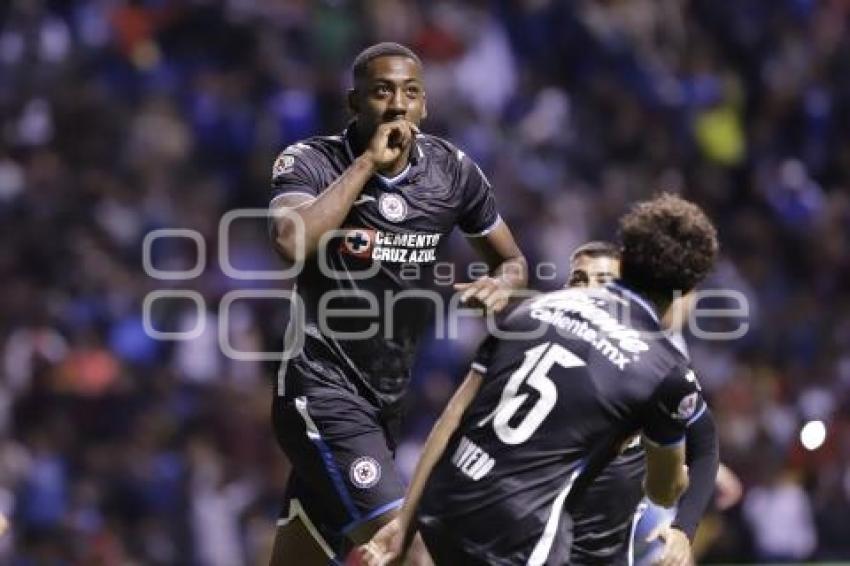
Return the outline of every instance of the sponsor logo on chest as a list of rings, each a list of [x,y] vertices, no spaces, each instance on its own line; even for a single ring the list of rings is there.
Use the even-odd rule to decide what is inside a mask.
[[[364,228],[352,228],[347,230],[341,241],[339,249],[342,253],[359,258],[392,263],[431,263],[437,260],[436,249],[443,234],[437,233],[397,233]]]

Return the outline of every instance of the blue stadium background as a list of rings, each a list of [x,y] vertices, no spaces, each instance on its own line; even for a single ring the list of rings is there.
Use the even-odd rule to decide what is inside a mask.
[[[532,283],[540,289],[562,284],[571,247],[591,238],[611,238],[617,217],[633,201],[665,188],[703,204],[720,227],[724,254],[708,286],[739,290],[751,305],[746,336],[730,342],[689,341],[721,429],[722,459],[743,479],[743,503],[706,518],[697,547],[705,562],[850,559],[850,149],[850,3],[845,0],[553,0],[433,1],[395,0],[65,1],[13,0],[0,8],[0,507],[13,526],[0,540],[0,562],[22,564],[199,564],[221,566],[264,563],[287,471],[270,433],[268,406],[273,363],[238,361],[222,356],[216,331],[221,298],[231,290],[287,287],[275,281],[241,281],[225,275],[218,257],[218,222],[228,209],[266,207],[271,164],[279,150],[301,137],[342,130],[348,63],[361,48],[378,40],[395,40],[413,47],[425,61],[430,113],[425,130],[447,137],[476,159],[494,182],[500,207],[532,263],[553,261],[559,272],[541,271]],[[400,463],[408,471],[431,422],[449,395],[481,333],[472,321],[456,341],[429,341],[421,354]],[[160,281],[142,270],[142,239],[158,228],[192,229],[206,238],[204,272],[186,281]],[[143,330],[142,303],[151,290],[199,291],[208,313],[200,337],[186,341],[154,341]],[[237,350],[275,351],[286,319],[280,300],[236,301],[230,311],[228,334]],[[234,222],[229,241],[232,263],[241,269],[278,270],[261,220]],[[153,261],[162,270],[191,269],[198,259],[192,241],[169,237],[153,245]],[[162,300],[153,311],[156,328],[184,332],[199,322],[192,302]],[[810,419],[826,422],[826,441],[814,451],[801,447],[799,429]],[[460,271],[473,258],[459,237],[449,248]]]

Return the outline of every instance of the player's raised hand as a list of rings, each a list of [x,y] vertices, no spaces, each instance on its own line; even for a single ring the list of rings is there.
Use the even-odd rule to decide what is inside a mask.
[[[657,539],[664,541],[664,548],[662,554],[653,564],[657,566],[693,566],[694,563],[692,555],[690,542],[686,534],[680,530],[668,524],[664,524],[653,530],[647,538],[647,542],[652,542]]]
[[[653,563],[657,566],[693,566],[694,562],[692,556],[690,542],[686,534],[680,530],[665,523],[653,530],[647,538],[647,542],[651,542],[657,539],[661,539],[665,544],[663,552],[658,560]]]
[[[404,154],[409,147],[417,130],[415,126],[405,119],[400,118],[389,122],[380,124],[373,135],[366,152],[371,158],[376,170],[381,171],[391,169]]]
[[[507,305],[511,296],[512,288],[505,282],[502,279],[485,276],[475,281],[467,283],[458,283],[453,286],[455,290],[461,292],[461,303],[467,306],[476,307],[482,307],[490,312],[497,313],[504,309]]]
[[[357,548],[359,560],[367,566],[386,566],[400,564],[402,556],[403,534],[400,518],[396,517],[380,529],[369,542]]]

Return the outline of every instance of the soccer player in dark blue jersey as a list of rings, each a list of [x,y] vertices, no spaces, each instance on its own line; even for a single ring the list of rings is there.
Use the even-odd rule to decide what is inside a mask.
[[[687,460],[690,482],[676,509],[661,508],[644,498],[640,480],[644,472],[643,451],[638,441],[631,443],[596,479],[574,512],[575,523],[574,544],[571,562],[578,564],[631,564],[646,566],[656,563],[665,566],[684,566],[693,562],[690,543],[715,485],[718,491],[718,502],[728,506],[740,497],[739,481],[728,468],[717,467],[717,445],[715,432],[709,421],[698,420],[696,425],[687,429]],[[611,242],[594,241],[580,246],[572,255],[567,287],[601,287],[620,277],[620,249]],[[677,328],[668,328],[671,340],[687,356],[687,347]]]
[[[641,433],[645,459],[643,490],[654,503],[670,508],[689,485],[685,465],[685,433],[688,426],[711,417],[687,358],[663,334],[662,320],[668,315],[677,293],[687,293],[702,280],[714,264],[718,248],[715,228],[698,206],[670,194],[637,205],[619,221],[623,246],[622,279],[603,288],[568,289],[535,297],[516,308],[481,347],[466,378],[435,425],[418,464],[399,518],[381,530],[360,552],[366,562],[377,565],[403,556],[417,529],[436,564],[557,565],[570,563],[577,509],[592,482],[635,434]]]
[[[439,247],[455,227],[459,227],[490,267],[490,274],[472,282],[454,285],[464,302],[496,312],[504,308],[512,291],[526,285],[528,267],[511,233],[498,214],[492,187],[478,166],[459,149],[443,139],[420,132],[419,124],[428,114],[420,60],[412,51],[398,44],[384,43],[365,49],[352,64],[353,88],[347,97],[354,119],[340,135],[309,138],[284,149],[273,166],[271,204],[275,248],[286,260],[304,264],[296,281],[297,298],[287,335],[287,353],[281,365],[272,413],[277,438],[293,467],[271,562],[278,564],[324,564],[341,556],[349,543],[362,543],[395,515],[402,502],[405,489],[393,462],[400,411],[417,345],[441,297],[433,288]]]

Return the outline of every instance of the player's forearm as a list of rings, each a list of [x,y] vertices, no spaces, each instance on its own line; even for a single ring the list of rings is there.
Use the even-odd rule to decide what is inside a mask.
[[[410,483],[401,512],[401,527],[405,537],[405,549],[412,539],[414,532],[414,516],[429,476],[444,452],[449,440],[459,425],[464,412],[474,397],[480,385],[481,375],[471,371],[449,402],[446,408],[435,424],[426,442]]]
[[[685,459],[683,447],[680,445],[676,448],[659,446],[643,435],[642,441],[646,454],[646,470],[643,483],[645,493],[653,503],[665,507],[672,507],[687,488],[689,479],[684,467]]]
[[[676,516],[673,526],[684,532],[692,540],[697,526],[709,503],[713,492],[719,464],[719,450],[716,430],[713,419],[708,410],[688,428],[686,440],[686,459],[689,470],[689,486],[680,499]]]
[[[404,549],[408,546],[414,533],[414,516],[422,495],[427,480],[436,464],[444,452],[449,439],[459,423],[459,418],[455,419],[452,415],[444,413],[435,424],[426,442],[407,491],[401,513],[401,528],[404,535]]]
[[[300,261],[313,254],[321,242],[323,236],[332,230],[338,229],[348,214],[353,204],[375,171],[375,163],[369,155],[364,154],[356,159],[333,183],[316,198],[298,206],[287,210],[286,214],[281,215],[275,220],[276,232],[275,243],[278,250],[283,256],[292,261]]]

